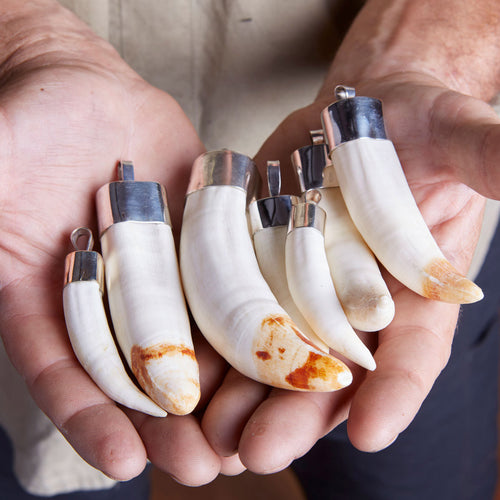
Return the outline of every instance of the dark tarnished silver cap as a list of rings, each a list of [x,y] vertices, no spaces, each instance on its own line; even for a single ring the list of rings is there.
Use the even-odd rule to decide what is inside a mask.
[[[73,231],[70,238],[75,251],[67,255],[65,262],[64,286],[70,283],[78,281],[96,281],[99,285],[101,295],[104,291],[104,266],[102,256],[97,252],[92,250],[93,246],[93,236],[91,230],[85,227],[79,227]],[[87,238],[87,243],[84,249],[79,249],[78,240],[83,237]]]
[[[194,161],[191,173],[190,181],[188,186],[187,195],[204,188],[215,186],[231,186],[242,189],[247,192],[247,203],[255,199],[260,188],[260,175],[255,164],[251,158],[245,155],[225,149],[206,152],[201,155]]]
[[[321,193],[316,190],[310,190],[305,193],[303,201],[293,206],[288,228],[288,232],[290,232],[297,228],[307,227],[311,227],[319,231],[324,235],[325,224],[326,220],[326,213],[318,204],[321,199]]]
[[[96,198],[99,232],[101,236],[107,228],[114,224],[128,221],[165,223],[171,225],[168,207],[166,190],[161,184],[154,182],[135,181],[132,162],[120,162],[118,169],[119,180],[105,185],[98,190]]]
[[[270,197],[265,198],[253,201],[249,206],[250,222],[253,234],[262,229],[270,227],[288,226],[292,205],[298,202],[299,197],[291,195],[280,195],[281,182],[280,161],[268,161],[267,166],[268,185]]]
[[[298,149],[292,153],[291,160],[295,170],[300,187],[302,192],[312,189],[317,189],[323,187],[331,187],[338,186],[336,179],[332,184],[330,175],[324,179],[324,168],[331,164],[328,153],[328,147],[325,142],[324,134],[323,130],[314,130],[310,132],[312,144]],[[329,182],[327,186],[325,180]]]
[[[322,111],[321,115],[326,141],[330,150],[342,143],[364,137],[376,139],[387,139],[383,117],[381,101],[377,99],[363,96],[357,97],[353,88],[342,86],[336,86],[335,93],[338,100],[330,105]]]

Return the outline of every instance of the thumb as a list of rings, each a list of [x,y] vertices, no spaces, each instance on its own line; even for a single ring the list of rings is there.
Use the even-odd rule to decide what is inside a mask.
[[[500,199],[500,120],[494,109],[486,103],[480,100],[453,92],[445,92],[435,100],[430,113],[430,127],[433,158],[440,164],[450,169],[452,174],[459,180],[487,198]]]
[[[254,159],[264,179],[268,178],[265,172],[267,161],[280,160],[282,180],[282,193],[287,194],[299,194],[299,188],[291,161],[291,154],[297,149],[311,144],[310,131],[321,128],[321,121],[320,116],[322,109],[328,105],[330,101],[317,101],[308,106],[297,110],[290,114],[276,129],[263,144]]]

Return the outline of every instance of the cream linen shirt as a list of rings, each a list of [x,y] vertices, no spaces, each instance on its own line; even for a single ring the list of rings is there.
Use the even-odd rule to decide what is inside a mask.
[[[331,0],[251,0],[60,0],[61,4],[72,10],[93,28],[96,33],[111,42],[126,61],[150,83],[170,93],[181,104],[208,149],[230,148],[252,156],[275,127],[292,111],[311,102],[319,89],[334,50],[340,39],[334,27],[341,25],[342,13]],[[110,487],[115,483],[83,461],[31,399],[20,376],[14,371],[1,347],[0,352],[0,423],[8,432],[14,447],[14,470],[21,484],[28,492],[38,495],[53,495],[76,490],[87,490]],[[471,275],[475,275],[483,258],[496,224],[498,207],[491,205]]]

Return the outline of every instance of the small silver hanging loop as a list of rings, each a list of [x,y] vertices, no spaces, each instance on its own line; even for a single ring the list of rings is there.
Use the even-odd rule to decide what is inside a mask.
[[[334,90],[335,95],[338,100],[352,98],[356,96],[356,92],[354,87],[351,87],[343,85],[337,85]]]
[[[73,246],[76,251],[83,250],[90,251],[93,249],[94,241],[92,232],[89,228],[85,227],[77,227],[71,234],[70,238]],[[82,249],[78,243],[81,238],[85,238],[86,244]]]

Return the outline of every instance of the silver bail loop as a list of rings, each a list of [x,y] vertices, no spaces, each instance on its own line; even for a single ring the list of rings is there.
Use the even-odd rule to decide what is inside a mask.
[[[279,196],[281,189],[281,178],[280,161],[267,161],[267,178],[269,193],[271,197],[275,197]]]
[[[337,85],[334,90],[335,97],[339,100],[344,99],[353,98],[356,96],[356,92],[354,87],[347,86],[343,85]]]

